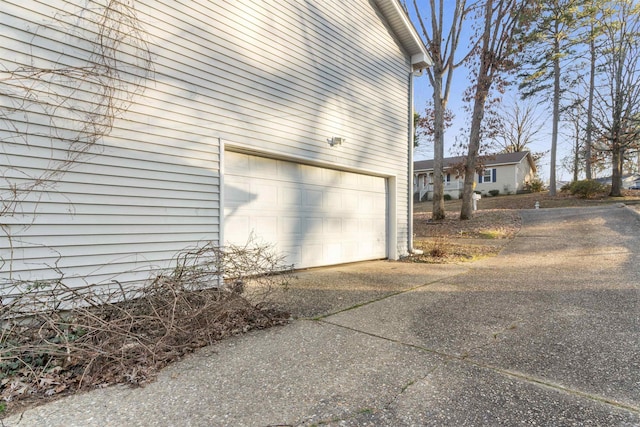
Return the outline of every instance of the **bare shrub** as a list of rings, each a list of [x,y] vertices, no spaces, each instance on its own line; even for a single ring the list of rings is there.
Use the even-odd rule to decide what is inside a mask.
[[[438,238],[432,243],[430,248],[428,252],[431,257],[438,258],[442,258],[446,257],[448,253],[448,249],[445,240],[442,238]]]
[[[525,191],[536,193],[542,192],[544,190],[545,186],[543,181],[539,178],[535,178],[530,181],[525,182]]]
[[[175,266],[154,276],[141,288],[133,288],[118,284],[108,290],[89,286],[82,288],[69,288],[60,280],[44,283],[14,283],[15,291],[11,300],[4,301],[0,310],[2,325],[0,332],[0,397],[7,401],[34,395],[51,395],[93,386],[102,386],[117,383],[142,384],[153,378],[158,369],[192,351],[222,338],[256,329],[286,323],[290,315],[271,308],[267,302],[269,293],[288,284],[292,269],[267,245],[248,244],[242,247],[220,248],[210,243],[179,253],[175,258]],[[249,298],[241,294],[246,283],[252,283],[251,289],[258,290]]]

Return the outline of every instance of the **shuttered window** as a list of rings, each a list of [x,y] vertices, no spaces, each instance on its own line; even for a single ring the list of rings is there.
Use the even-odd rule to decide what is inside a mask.
[[[490,169],[485,169],[482,173],[478,175],[478,183],[490,183],[495,182],[497,181],[496,176],[496,168],[488,168]]]

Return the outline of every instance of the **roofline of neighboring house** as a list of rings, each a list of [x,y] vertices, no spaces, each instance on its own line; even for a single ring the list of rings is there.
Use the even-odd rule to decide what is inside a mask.
[[[493,162],[486,162],[485,164],[488,166],[501,166],[508,165],[517,164],[521,162],[521,159],[520,161],[504,162],[497,163],[497,162],[491,163]],[[532,161],[531,156],[525,156],[529,159],[529,163],[533,171],[536,172],[537,169],[535,165],[535,162]]]
[[[635,181],[640,180],[640,173],[631,173],[629,174],[624,174],[621,176],[622,180],[626,180],[631,179]],[[608,176],[606,177],[594,178],[595,182],[596,181],[602,182],[611,181],[612,177],[613,176]]]
[[[398,0],[373,0],[386,19],[390,26],[402,45],[411,56],[411,64],[415,72],[428,67],[433,64],[432,60],[423,41],[415,28],[406,12]]]
[[[537,169],[531,153],[527,151],[528,152],[521,152],[525,155],[518,160],[508,161],[494,161],[488,160],[483,164],[486,166],[498,166],[513,165],[517,164],[521,162],[523,158],[527,158],[528,161],[533,171],[536,173]],[[415,167],[415,164],[422,161],[414,162],[414,173],[419,172],[433,171],[433,166],[427,167]],[[447,164],[447,160],[458,159],[464,160],[464,156],[459,156],[457,157],[453,157],[442,159]],[[425,162],[433,162],[433,160],[428,160]],[[445,165],[445,168],[449,165]]]

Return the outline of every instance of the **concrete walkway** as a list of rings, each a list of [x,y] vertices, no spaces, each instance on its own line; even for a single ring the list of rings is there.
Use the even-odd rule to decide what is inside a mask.
[[[439,266],[391,262],[371,262],[302,273],[286,304],[292,304],[299,319],[286,326],[250,333],[204,349],[165,369],[155,382],[142,389],[115,387],[65,398],[4,420],[4,426],[516,426],[640,426],[640,215],[625,207],[604,207],[523,211],[523,229],[499,256],[472,264]]]

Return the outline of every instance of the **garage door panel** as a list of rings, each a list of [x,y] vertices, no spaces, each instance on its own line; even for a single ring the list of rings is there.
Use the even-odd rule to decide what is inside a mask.
[[[297,267],[297,266],[302,264],[303,259],[302,258],[302,252],[300,246],[293,246],[279,245],[279,254],[284,256],[287,264],[292,264]]]
[[[321,236],[323,232],[323,218],[318,217],[316,218],[307,218],[303,219],[303,232],[310,236]]]
[[[273,159],[255,156],[248,156],[249,160],[249,169],[252,171],[254,176],[263,177],[274,177],[274,174],[277,170],[277,161]]]
[[[224,163],[225,173],[232,174],[239,176],[243,175],[245,171],[250,170],[250,156],[237,153],[231,156],[225,156]]]
[[[315,266],[322,265],[324,255],[323,250],[323,245],[318,243],[314,244],[305,244],[305,250],[301,252],[301,260],[299,265],[303,267],[308,266]]]
[[[342,232],[346,234],[346,233],[350,233],[354,230],[360,230],[359,223],[358,219],[348,218],[343,220],[342,225]]]
[[[277,161],[277,175],[280,180],[284,181],[288,181],[299,182],[302,176],[302,173],[300,165],[295,163],[283,161]]]
[[[342,209],[343,205],[343,200],[348,196],[340,192],[328,191],[325,198],[325,207],[329,209]]]
[[[365,194],[361,194],[358,200],[359,204],[358,208],[360,212],[369,212],[373,211],[375,206],[374,205],[373,196],[370,194],[363,193]]]
[[[225,218],[225,234],[226,238],[229,242],[237,245],[243,243],[241,239],[244,239],[245,243],[251,231],[249,218],[245,216],[234,215],[230,215]]]
[[[386,257],[387,201],[385,178],[376,177],[242,154],[227,152],[225,156],[225,238],[229,243],[244,244],[252,233],[261,241],[270,243],[292,263],[298,268],[326,265]]]
[[[234,182],[233,186],[232,184],[225,185],[225,206],[237,206],[243,204],[248,204],[251,200],[257,198],[256,194],[247,191],[250,184],[250,179],[242,180],[244,179],[239,179]]]
[[[254,183],[249,184],[252,191],[251,192],[257,195],[257,199],[261,199],[259,203],[263,203],[266,201],[264,200],[273,202],[278,200],[278,186],[274,183]]]
[[[292,217],[288,216],[279,218],[281,223],[279,226],[280,234],[281,237],[286,239],[293,238],[299,239],[303,233],[302,219],[298,217]]]
[[[342,222],[341,218],[326,218],[325,221],[325,226],[324,230],[323,230],[325,234],[334,234],[328,237],[334,238],[339,237],[342,232]]]
[[[270,240],[277,238],[278,224],[278,217],[272,216],[259,216],[252,219],[253,228],[257,231],[264,236],[268,236]]]
[[[279,188],[277,201],[279,205],[283,206],[292,207],[299,207],[302,205],[303,191],[298,187],[292,187],[287,185],[283,185],[283,186]]]
[[[303,207],[316,208],[322,208],[323,204],[323,194],[321,190],[311,189],[313,188],[309,188],[304,192],[303,201]]]
[[[323,169],[317,167],[306,165],[301,165],[301,179],[305,179],[304,180],[309,183],[314,182],[322,182],[326,179],[323,176]]]
[[[342,182],[344,187],[346,188],[353,189],[359,189],[360,187],[360,175],[358,174],[347,172],[343,172],[343,178]]]

